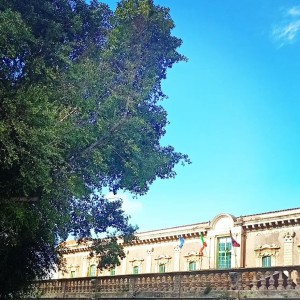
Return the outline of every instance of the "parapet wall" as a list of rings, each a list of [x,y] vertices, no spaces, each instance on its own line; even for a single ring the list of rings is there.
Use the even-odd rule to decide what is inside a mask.
[[[259,299],[272,299],[289,298],[300,299],[300,266],[279,267],[220,270],[211,270],[187,272],[175,272],[156,274],[145,274],[103,277],[94,277],[40,281],[36,284],[41,298],[48,299],[57,299],[66,298],[79,299],[122,298],[178,298],[183,299],[188,298],[209,299],[242,299],[246,298]]]

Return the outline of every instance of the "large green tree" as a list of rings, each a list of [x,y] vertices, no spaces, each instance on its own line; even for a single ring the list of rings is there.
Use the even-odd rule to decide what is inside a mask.
[[[164,134],[167,123],[167,112],[158,102],[166,97],[161,88],[161,81],[166,78],[167,69],[175,63],[186,59],[176,51],[182,41],[170,34],[174,25],[167,8],[154,5],[152,0],[122,0],[114,13],[104,4],[94,1],[89,4],[82,0],[3,0],[0,4],[0,254],[0,294],[2,298],[14,297],[35,278],[44,278],[60,263],[59,246],[70,233],[79,239],[90,237],[92,232],[106,237],[94,243],[94,249],[102,258],[98,267],[105,268],[117,263],[124,253],[118,239],[129,242],[137,228],[130,225],[128,216],[123,213],[121,200],[109,201],[103,197],[103,190],[113,191],[124,190],[137,195],[144,195],[155,178],[170,178],[176,175],[174,168],[176,164],[189,162],[187,156],[175,151],[172,146],[162,146],[159,141]]]

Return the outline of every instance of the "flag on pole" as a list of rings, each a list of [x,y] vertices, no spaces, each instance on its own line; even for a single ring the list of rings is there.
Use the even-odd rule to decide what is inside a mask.
[[[231,230],[230,229],[230,234],[231,242],[233,247],[240,247],[240,245],[232,236]]]
[[[179,248],[181,249],[183,246],[185,241],[183,237],[181,235],[179,238]]]
[[[202,242],[202,247],[200,249],[199,254],[202,255],[203,255],[203,250],[204,252],[205,247],[207,247],[207,244],[205,240],[204,239],[203,233],[201,233],[200,238]]]

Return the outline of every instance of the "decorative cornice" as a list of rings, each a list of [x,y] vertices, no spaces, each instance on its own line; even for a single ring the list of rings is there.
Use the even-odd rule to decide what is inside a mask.
[[[257,222],[253,223],[243,224],[243,228],[250,231],[254,230],[267,229],[274,228],[278,228],[286,226],[291,226],[300,224],[300,217],[295,217],[293,218],[287,219],[267,220],[257,220]]]
[[[90,252],[91,250],[92,249],[88,246],[84,247],[72,248],[66,248],[68,247],[67,245],[65,249],[64,247],[64,249],[59,251],[60,253],[65,254],[72,254],[82,252]]]
[[[179,240],[179,238],[181,235],[184,239],[197,238],[201,236],[201,234],[206,235],[206,231],[199,231],[195,232],[184,232],[186,233],[181,232],[180,234],[174,234],[168,235],[166,234],[162,236],[145,237],[139,237],[134,241],[130,244],[132,245],[149,244],[161,242],[170,242]]]

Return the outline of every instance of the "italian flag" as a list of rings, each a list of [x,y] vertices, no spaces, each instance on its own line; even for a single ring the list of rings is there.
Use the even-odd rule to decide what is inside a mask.
[[[207,247],[207,244],[205,240],[204,239],[203,233],[201,233],[200,238],[202,242],[202,248],[201,246],[199,254],[202,255],[203,255],[203,250],[204,252],[205,247]]]

